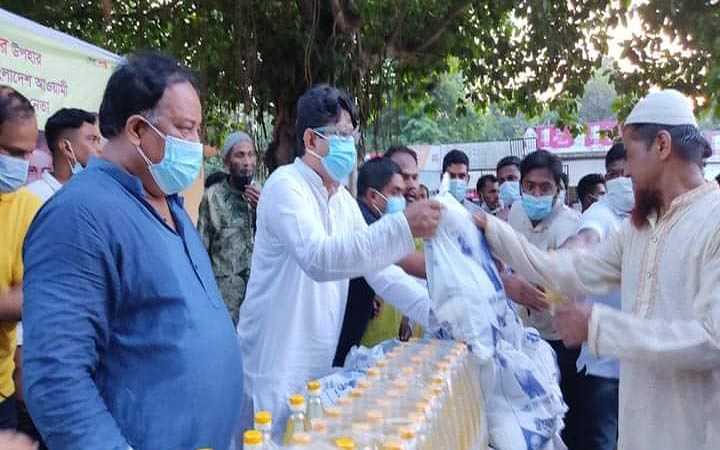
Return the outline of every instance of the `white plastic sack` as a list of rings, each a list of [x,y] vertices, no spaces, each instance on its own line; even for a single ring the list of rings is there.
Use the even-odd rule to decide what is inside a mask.
[[[482,234],[473,223],[470,213],[447,192],[447,180],[443,180],[442,192],[435,198],[446,206],[436,236],[426,243],[425,250],[428,281],[434,313],[441,326],[453,339],[467,343],[472,351],[481,361],[480,377],[486,402],[486,413],[491,446],[498,450],[566,450],[560,437],[566,408],[559,386],[559,372],[552,348],[531,328],[524,328],[511,303],[505,295],[501,281]]]

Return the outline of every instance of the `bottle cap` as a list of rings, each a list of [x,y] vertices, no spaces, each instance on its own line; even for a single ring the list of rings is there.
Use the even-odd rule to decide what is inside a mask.
[[[303,395],[298,394],[294,394],[289,397],[289,402],[290,406],[295,406],[297,407],[302,406],[305,404],[305,400]]]
[[[255,415],[254,419],[256,424],[260,424],[264,425],[271,424],[272,422],[272,416],[270,411],[258,411]]]
[[[335,440],[336,449],[351,450],[355,449],[355,444],[354,440],[348,437],[342,437]]]
[[[255,445],[263,443],[263,438],[262,433],[256,430],[249,430],[244,433],[243,437],[243,441],[245,445]]]
[[[321,391],[321,385],[319,381],[315,380],[307,382],[307,388],[309,392],[314,393],[320,393]]]
[[[416,434],[415,431],[410,428],[405,427],[401,427],[399,431],[400,436],[402,440],[410,440],[414,439]]]
[[[402,444],[400,442],[394,441],[388,441],[384,443],[383,442],[382,450],[403,450]]]

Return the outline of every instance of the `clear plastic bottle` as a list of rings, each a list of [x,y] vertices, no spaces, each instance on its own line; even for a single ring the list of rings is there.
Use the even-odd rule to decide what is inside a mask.
[[[278,448],[273,441],[271,437],[272,425],[272,416],[270,411],[259,411],[255,414],[254,423],[255,429],[261,432],[263,436],[263,445],[265,450],[274,450]]]
[[[243,446],[244,450],[263,450],[263,436],[261,432],[256,430],[249,430],[244,433],[243,438]]]
[[[417,446],[416,441],[416,432],[408,427],[404,427],[399,430],[399,432],[403,450],[416,450]]]
[[[297,433],[302,433],[308,431],[306,428],[305,415],[305,408],[306,410],[305,400],[303,396],[299,394],[295,394],[290,397],[288,402],[290,407],[291,413],[287,425],[284,442],[289,442],[292,437]]]
[[[306,428],[309,431],[312,427],[312,421],[316,419],[321,419],[325,416],[321,400],[322,390],[321,384],[317,381],[311,381],[307,383],[308,395],[307,410],[306,421],[307,419]]]

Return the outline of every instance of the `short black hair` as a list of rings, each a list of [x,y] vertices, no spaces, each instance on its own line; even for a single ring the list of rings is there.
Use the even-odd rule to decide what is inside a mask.
[[[4,85],[0,85],[0,126],[7,122],[17,119],[25,119],[34,116],[35,110],[31,102],[26,97],[10,86]]]
[[[158,53],[146,52],[129,56],[111,76],[107,84],[99,111],[100,131],[107,140],[120,135],[126,124],[127,119],[133,115],[152,111],[157,105],[167,88],[177,83],[189,82],[197,89],[196,81],[189,69],[170,57]]]
[[[496,169],[496,173],[500,171],[500,169],[504,167],[513,165],[517,167],[518,167],[519,170],[521,164],[521,160],[519,157],[515,156],[507,156],[503,158],[497,163]]]
[[[594,187],[600,184],[605,184],[605,179],[603,175],[595,173],[591,173],[581,178],[577,186],[577,197],[582,203],[588,195],[592,193]]]
[[[627,153],[623,143],[621,142],[617,142],[611,146],[607,153],[605,157],[605,166],[607,171],[610,165],[619,160],[625,160],[627,157]]]
[[[396,154],[400,153],[404,153],[410,155],[414,159],[417,164],[418,158],[416,152],[410,148],[404,145],[392,145],[385,151],[384,156],[388,158],[392,158]]]
[[[352,97],[343,90],[322,83],[309,89],[297,101],[297,115],[295,131],[296,135],[296,156],[301,157],[305,154],[304,137],[305,130],[323,127],[338,122],[342,110],[348,111],[354,128],[358,126],[358,114]]]
[[[54,153],[58,151],[58,140],[63,132],[70,129],[79,129],[85,123],[94,125],[97,121],[97,115],[93,113],[80,109],[74,108],[62,108],[47,119],[45,127],[45,135],[47,142],[48,148]]]
[[[498,180],[496,176],[491,174],[486,174],[488,175],[484,175],[479,178],[476,184],[476,189],[479,194],[482,189],[488,182],[493,183],[498,183],[499,180]]]
[[[702,167],[704,160],[712,156],[712,148],[710,144],[697,127],[690,125],[678,125],[674,126],[659,124],[642,123],[640,124],[630,124],[625,126],[630,128],[633,137],[644,142],[649,146],[661,131],[666,131],[670,134],[672,141],[672,151],[677,154],[680,158],[686,161],[695,163]]]
[[[393,175],[400,174],[400,167],[390,159],[386,157],[378,157],[368,161],[359,168],[357,185],[358,197],[363,197],[371,188],[380,191],[390,182]]]
[[[467,155],[463,152],[456,149],[451,150],[444,156],[442,164],[442,173],[445,173],[448,167],[453,164],[460,164],[464,165],[469,169],[469,159]]]
[[[546,150],[538,150],[528,154],[521,162],[520,167],[521,176],[520,179],[521,182],[530,171],[537,169],[548,169],[552,175],[559,189],[562,188],[562,178],[563,174],[562,163],[558,156]]]

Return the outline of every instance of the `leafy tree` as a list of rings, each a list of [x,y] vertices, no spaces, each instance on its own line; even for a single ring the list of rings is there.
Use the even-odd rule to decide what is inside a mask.
[[[139,48],[158,48],[173,54],[197,69],[208,110],[233,111],[240,109],[262,123],[269,114],[274,121],[266,159],[271,168],[292,159],[294,142],[295,101],[312,84],[328,83],[346,87],[358,100],[363,125],[371,124],[370,135],[381,136],[383,127],[400,126],[398,105],[414,100],[424,101],[453,63],[464,76],[464,96],[482,112],[494,104],[513,118],[520,110],[532,118],[548,108],[557,110],[559,124],[577,123],[578,97],[607,52],[608,30],[628,15],[630,1],[588,0],[219,0],[3,0],[5,8],[123,54]],[[718,9],[711,0],[648,0],[636,10],[643,21],[643,34],[627,43],[626,54],[639,67],[635,73],[620,73],[613,77],[619,92],[638,96],[651,85],[676,86],[696,94],[707,93],[712,102],[718,89]],[[688,50],[682,54],[662,47],[662,34],[669,34]],[[438,136],[431,123],[416,123],[428,137]],[[395,111],[394,122],[379,119],[389,110]],[[222,129],[222,123],[213,123],[213,129]]]

